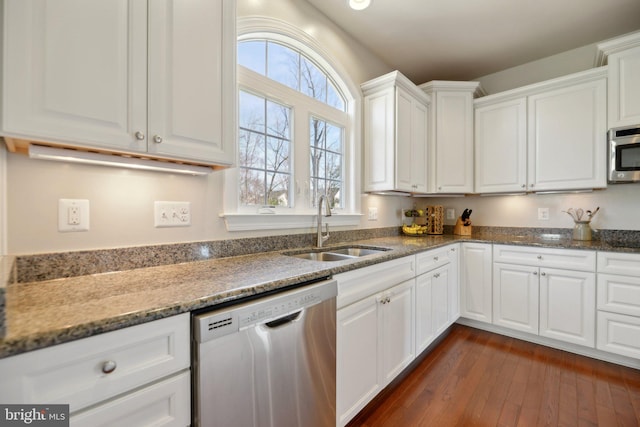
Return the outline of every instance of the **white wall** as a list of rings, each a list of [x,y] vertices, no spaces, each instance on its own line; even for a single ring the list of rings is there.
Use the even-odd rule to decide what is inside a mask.
[[[214,240],[296,232],[312,232],[312,229],[262,232],[227,232],[223,220],[218,217],[223,208],[223,173],[215,172],[207,177],[189,177],[150,172],[131,171],[112,168],[65,164],[29,159],[23,155],[7,153],[7,190],[8,253],[20,254],[65,251],[205,240]],[[284,21],[300,28],[316,39],[326,52],[330,52],[339,72],[347,73],[356,87],[362,82],[393,70],[352,39],[304,0],[238,0],[238,17],[261,15]],[[57,206],[59,198],[90,199],[90,230],[86,232],[62,233],[57,231]],[[192,203],[192,226],[187,228],[153,228],[153,204],[154,200],[188,201]],[[364,216],[360,227],[388,227],[399,223],[399,206],[402,202],[395,202],[396,198],[380,198],[362,195],[363,214],[372,203],[379,208],[378,221],[368,221]]]
[[[611,186],[605,190],[600,190],[589,193],[568,194],[550,194],[538,195],[534,194],[519,196],[470,196],[459,198],[424,199],[426,204],[441,204],[447,208],[454,208],[458,217],[466,207],[474,210],[471,216],[473,224],[485,226],[516,227],[572,228],[574,224],[570,216],[563,212],[570,208],[580,208],[593,211],[600,206],[600,210],[593,219],[592,224],[593,229],[613,229],[640,230],[640,184],[624,184]],[[550,220],[538,220],[538,208],[549,208]],[[444,223],[453,225],[455,221],[448,220]]]
[[[484,76],[479,77],[471,80],[479,81],[484,91],[488,94],[493,94],[508,90],[586,70],[594,67],[597,50],[597,44],[593,44],[575,49],[508,69]]]

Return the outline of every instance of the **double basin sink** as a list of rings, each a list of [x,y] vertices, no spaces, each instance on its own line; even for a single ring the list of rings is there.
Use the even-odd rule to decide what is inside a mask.
[[[339,261],[357,258],[382,253],[389,250],[388,248],[353,246],[344,247],[320,249],[299,253],[287,253],[284,255],[315,261]]]

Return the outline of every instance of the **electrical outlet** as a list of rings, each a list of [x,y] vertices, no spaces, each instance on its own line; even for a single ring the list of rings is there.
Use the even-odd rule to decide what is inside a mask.
[[[378,217],[378,211],[377,207],[369,207],[368,210],[368,220],[371,221],[377,221]]]
[[[446,211],[446,219],[451,220],[455,219],[455,209],[453,208],[447,208]]]
[[[545,221],[549,220],[549,208],[538,208],[538,220],[542,220]]]
[[[66,232],[89,231],[89,200],[83,199],[59,199],[58,208],[58,231],[62,232]]]
[[[154,201],[154,225],[156,228],[169,227],[186,227],[191,225],[190,202]]]

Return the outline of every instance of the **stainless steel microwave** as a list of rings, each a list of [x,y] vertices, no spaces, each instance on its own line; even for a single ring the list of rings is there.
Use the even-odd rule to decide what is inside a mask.
[[[640,125],[609,129],[608,137],[608,151],[609,155],[608,164],[608,179],[609,183],[617,183],[640,182]]]

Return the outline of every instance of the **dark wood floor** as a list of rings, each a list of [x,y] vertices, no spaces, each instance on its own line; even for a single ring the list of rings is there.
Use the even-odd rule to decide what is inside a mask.
[[[348,426],[391,426],[395,427],[432,426],[436,427],[459,426],[640,426],[640,371],[459,325],[455,325],[447,338],[416,366],[414,371],[366,407]]]

